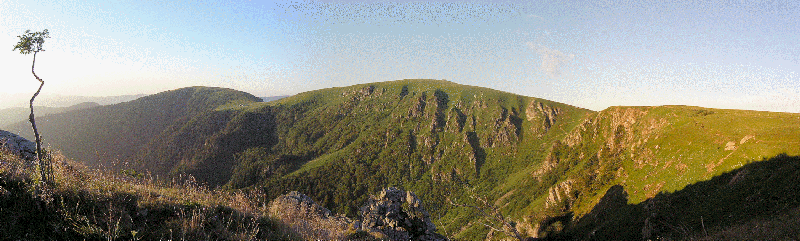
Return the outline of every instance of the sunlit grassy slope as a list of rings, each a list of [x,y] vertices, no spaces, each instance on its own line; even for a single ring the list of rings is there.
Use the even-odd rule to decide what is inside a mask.
[[[206,146],[191,158],[194,167],[205,167],[197,163],[219,163],[213,157],[236,167],[230,172],[229,187],[263,187],[273,196],[293,189],[308,193],[332,210],[353,215],[367,194],[383,186],[400,185],[421,194],[435,211],[445,230],[450,229],[454,237],[468,238],[483,237],[489,230],[475,223],[476,214],[449,206],[444,199],[459,196],[459,190],[470,187],[489,197],[519,224],[519,229],[531,236],[542,235],[535,227],[542,220],[571,213],[577,217],[589,211],[611,185],[622,184],[631,195],[630,202],[638,203],[663,191],[674,191],[753,161],[783,153],[798,154],[798,114],[712,109],[683,106],[639,107],[613,107],[598,113],[550,101],[439,80],[401,80],[311,91],[273,102],[219,107],[215,116],[229,116],[224,129],[203,142]],[[258,138],[248,137],[253,132],[261,133]]]
[[[631,129],[640,131],[627,133],[623,142],[628,145],[627,159],[623,164],[624,171],[620,180],[631,193],[631,202],[639,202],[659,191],[674,191],[699,180],[705,180],[749,163],[785,153],[791,155],[800,155],[800,115],[796,114],[735,110],[711,109],[682,106],[664,106],[660,107],[638,108],[634,107],[609,110],[619,112],[638,112],[638,123],[631,123]]]

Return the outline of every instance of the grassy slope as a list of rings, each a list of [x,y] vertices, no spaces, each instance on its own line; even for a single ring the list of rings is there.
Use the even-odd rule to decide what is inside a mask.
[[[615,186],[606,193],[599,204],[594,207],[590,213],[579,218],[567,232],[556,235],[560,239],[589,240],[608,240],[612,239],[625,240],[645,239],[660,240],[682,240],[686,239],[705,240],[795,240],[800,238],[800,197],[794,194],[800,192],[797,183],[800,179],[800,156],[777,155],[773,157],[750,163],[707,180],[691,184],[675,192],[662,192],[644,202],[634,204],[628,203],[628,192],[620,185]]]
[[[631,201],[637,203],[652,196],[659,191],[676,191],[687,185],[716,176],[742,166],[750,162],[757,161],[783,153],[800,156],[800,114],[780,113],[736,110],[709,109],[694,107],[676,106],[654,107],[642,118],[644,122],[657,119],[666,119],[666,125],[655,131],[654,136],[651,140],[643,141],[638,150],[631,150],[632,161],[624,162],[627,177],[621,179],[627,189],[631,190]]]
[[[589,116],[581,127],[565,139],[566,145],[560,147],[558,158],[563,165],[570,166],[572,170],[557,175],[559,180],[571,184],[571,190],[564,192],[564,188],[555,190],[570,194],[563,202],[570,208],[559,210],[551,209],[544,213],[553,217],[570,215],[577,220],[594,208],[611,185],[621,185],[629,196],[626,200],[633,205],[638,204],[661,193],[676,192],[691,184],[704,181],[741,167],[748,163],[760,161],[783,153],[797,156],[800,152],[800,128],[800,114],[714,109],[683,106],[663,106],[659,107],[613,107]]]
[[[557,233],[572,224],[563,220],[579,220],[593,209],[610,187],[619,183],[631,197],[625,201],[635,205],[660,193],[682,190],[686,185],[706,180],[746,164],[783,153],[799,155],[800,118],[798,114],[712,109],[682,106],[642,107],[612,107],[598,113],[554,102],[487,89],[434,80],[401,80],[311,91],[268,103],[244,102],[220,105],[212,110],[196,112],[165,128],[136,155],[154,173],[195,175],[199,181],[234,188],[263,189],[269,199],[295,189],[308,194],[328,209],[354,217],[367,195],[387,186],[401,186],[418,194],[431,212],[441,232],[457,238],[470,239],[484,238],[489,230],[476,222],[479,217],[469,210],[448,205],[446,198],[470,201],[465,190],[474,189],[478,195],[487,197],[517,224],[518,229],[529,236]]]
[[[218,184],[230,179],[227,185],[235,188],[263,186],[271,198],[294,189],[308,194],[330,209],[353,216],[368,194],[386,186],[402,186],[419,194],[427,203],[442,229],[458,238],[474,239],[485,236],[489,230],[476,223],[475,213],[447,205],[445,198],[463,196],[464,187],[474,187],[478,194],[486,196],[505,213],[519,224],[518,228],[529,236],[540,235],[534,228],[541,221],[571,215],[577,219],[591,210],[610,186],[621,183],[630,194],[630,202],[638,203],[663,191],[674,191],[753,161],[783,153],[798,155],[798,114],[712,109],[681,106],[646,107],[613,107],[600,112],[594,112],[554,102],[487,89],[434,80],[401,80],[311,91],[268,103],[222,106],[210,115],[199,116],[164,143],[186,142],[186,155],[175,154],[173,160],[189,160],[175,166],[174,173],[184,172]],[[560,111],[549,129],[543,116],[549,109],[537,110],[537,102]],[[725,150],[727,142],[734,142],[735,150]],[[224,168],[234,164],[233,171]],[[221,173],[224,178],[212,178]]]
[[[444,205],[444,183],[453,184],[457,180],[465,181],[488,195],[501,195],[515,186],[504,177],[535,166],[546,155],[553,141],[564,137],[590,111],[554,102],[487,89],[434,80],[401,80],[311,91],[273,102],[221,106],[211,113],[196,116],[186,124],[163,133],[170,133],[147,146],[143,160],[182,160],[164,164],[172,173],[188,173],[210,184],[226,184],[234,188],[264,186],[271,197],[293,190],[309,194],[328,208],[353,216],[368,194],[386,186],[403,186],[419,194],[433,206],[441,207],[437,214],[441,216],[448,214],[471,219],[469,211],[449,212],[452,208]],[[449,222],[452,230],[461,225],[456,222]]]
[[[306,105],[308,111],[293,124],[307,130],[301,133],[318,133],[314,146],[333,146],[320,155],[281,179],[266,185],[297,189],[314,194],[316,199],[339,212],[352,213],[357,207],[348,203],[357,204],[371,188],[389,185],[401,185],[422,195],[431,207],[440,207],[446,229],[459,229],[475,216],[466,210],[458,210],[444,204],[444,186],[463,187],[456,180],[464,181],[479,189],[481,194],[498,197],[519,187],[516,180],[505,177],[525,178],[514,174],[535,167],[547,153],[553,141],[564,137],[589,111],[545,100],[520,96],[484,88],[459,85],[447,81],[403,80],[313,91],[270,103],[274,107]],[[530,107],[533,102],[561,110],[554,125],[545,130],[542,112]],[[309,181],[342,173],[367,176],[357,180],[335,177],[333,182]],[[518,190],[514,199],[521,207],[527,207],[528,195],[537,190]],[[467,238],[487,230],[474,226],[458,236]],[[361,97],[350,94],[374,86],[375,93]],[[425,100],[425,110],[418,114],[413,113],[420,107],[420,98]],[[338,196],[349,189],[362,190],[353,192],[345,197]],[[331,125],[317,123],[336,123]]]

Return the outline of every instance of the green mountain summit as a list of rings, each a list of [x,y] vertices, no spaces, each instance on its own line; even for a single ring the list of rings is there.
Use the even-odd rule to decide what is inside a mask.
[[[624,191],[627,202],[636,205],[664,193],[676,192],[687,186],[781,154],[800,155],[800,114],[714,109],[687,106],[613,107],[597,112],[547,100],[440,80],[400,80],[310,91],[266,103],[252,95],[228,89],[195,87],[170,91],[124,103],[50,115],[40,124],[47,142],[70,157],[96,165],[109,165],[109,159],[130,163],[116,168],[131,168],[161,176],[191,175],[199,182],[226,188],[263,191],[269,200],[293,190],[304,193],[332,211],[354,217],[368,196],[392,185],[415,192],[424,202],[441,233],[462,239],[505,238],[481,224],[481,215],[468,208],[455,206],[452,202],[475,203],[483,197],[514,223],[514,228],[526,236],[539,237],[569,233],[583,226],[609,190]],[[14,128],[25,129],[23,122]],[[601,224],[596,230],[606,230]]]

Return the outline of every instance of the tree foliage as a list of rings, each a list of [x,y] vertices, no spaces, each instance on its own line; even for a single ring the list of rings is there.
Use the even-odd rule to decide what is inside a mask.
[[[19,50],[21,54],[26,55],[32,53],[36,54],[41,51],[44,51],[43,46],[45,38],[49,38],[49,31],[46,29],[40,32],[31,32],[30,30],[26,30],[24,34],[17,36],[20,40],[14,47],[13,51]]]

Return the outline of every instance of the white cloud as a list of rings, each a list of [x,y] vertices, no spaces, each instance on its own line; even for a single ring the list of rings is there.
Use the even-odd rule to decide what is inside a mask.
[[[537,51],[541,57],[541,63],[540,70],[547,74],[548,77],[553,78],[557,78],[561,76],[562,72],[562,68],[569,63],[574,59],[574,54],[566,54],[558,50],[548,48],[544,46],[535,44],[528,42],[527,46]]]

